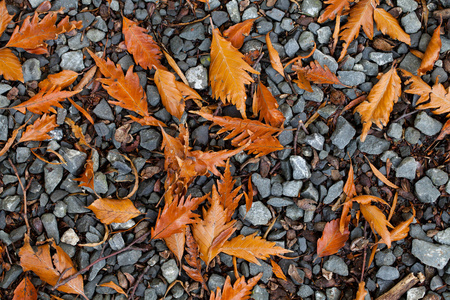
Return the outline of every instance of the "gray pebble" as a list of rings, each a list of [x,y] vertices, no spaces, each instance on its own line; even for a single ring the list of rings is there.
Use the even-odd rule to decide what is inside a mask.
[[[312,48],[314,45],[315,40],[314,39],[314,34],[309,31],[303,31],[300,36],[299,39],[299,44],[301,49],[305,51],[306,51]]]
[[[140,133],[140,145],[141,147],[150,151],[156,150],[160,145],[162,137],[160,133],[157,131],[153,129],[145,129],[147,130],[142,130]]]
[[[231,0],[233,1],[229,1],[226,5],[226,8],[230,17],[231,21],[234,23],[239,23],[241,20],[238,3],[237,2],[236,0]]]
[[[39,60],[35,58],[30,58],[24,62],[22,66],[24,82],[27,82],[35,80],[39,81],[41,78],[41,73],[42,73],[40,69],[41,65]]]
[[[252,182],[256,187],[261,197],[261,198],[265,198],[269,196],[270,196],[271,190],[271,186],[270,179],[266,178],[262,178],[260,174],[256,173],[252,174]]]
[[[19,210],[20,208],[21,199],[19,196],[15,195],[11,195],[6,197],[0,202],[2,209],[8,212],[15,212]]]
[[[439,190],[435,187],[429,177],[425,176],[424,177],[415,183],[415,192],[419,200],[424,203],[433,203],[439,198],[440,194]]]
[[[392,267],[388,266],[381,266],[377,272],[376,277],[381,279],[384,280],[388,280],[390,281],[398,279],[400,276],[400,274],[397,268]]]
[[[338,71],[338,77],[341,83],[348,86],[356,86],[365,82],[366,80],[366,76],[364,72],[352,71]]]
[[[331,255],[328,260],[324,263],[323,268],[328,271],[335,273],[342,276],[348,276],[348,266],[341,257],[335,256],[337,255]]]
[[[396,169],[396,177],[399,178],[406,178],[412,180],[414,180],[416,175],[416,171],[418,166],[418,162],[412,157],[407,157],[402,160],[402,161],[398,166]]]
[[[377,64],[377,65],[382,66],[387,64],[393,61],[393,54],[391,53],[375,52],[371,52],[369,55],[370,60],[371,60]]]
[[[119,266],[123,266],[134,265],[139,259],[142,255],[142,251],[134,250],[128,250],[130,251],[123,252],[117,255],[117,263]]]
[[[405,131],[405,140],[409,143],[413,145],[417,144],[419,142],[420,136],[421,135],[419,131],[412,127],[408,127]]]
[[[290,163],[293,169],[293,178],[297,180],[305,179],[309,179],[311,176],[311,172],[310,167],[304,159],[303,157],[299,156],[291,156],[290,159]]]
[[[287,56],[292,57],[293,57],[300,48],[296,40],[292,38],[284,45],[285,52]]]
[[[166,262],[162,264],[161,269],[163,275],[169,284],[176,280],[176,279],[178,276],[179,269],[175,260],[173,259],[171,259]]]
[[[56,244],[59,244],[60,240],[60,238],[58,226],[55,215],[51,213],[46,213],[41,216],[41,220],[44,227],[46,231],[47,235],[48,238],[52,238],[55,240]]]
[[[378,138],[372,135],[368,135],[365,140],[364,142],[359,141],[359,145],[358,146],[360,151],[371,155],[378,155],[389,149],[390,145],[390,142],[383,139]]]
[[[447,228],[447,229],[440,231],[433,237],[435,241],[441,244],[450,245],[450,228]]]
[[[306,14],[312,17],[317,17],[319,14],[322,8],[322,1],[318,0],[304,0],[301,5],[301,11]]]
[[[426,172],[426,175],[430,178],[434,185],[438,186],[446,184],[449,178],[447,173],[441,170],[442,169],[433,168],[432,169],[428,169]]]
[[[305,100],[317,102],[322,102],[324,98],[324,93],[322,90],[322,89],[315,85],[310,86],[312,87],[313,92],[304,91],[303,97]]]
[[[212,274],[209,279],[208,282],[208,287],[210,290],[211,291],[216,291],[216,290],[218,287],[222,289],[225,282],[225,278],[224,277],[217,274]]]
[[[303,185],[303,183],[304,182],[295,180],[293,181],[287,181],[283,183],[283,195],[287,197],[298,197],[298,196]]]
[[[87,153],[81,152],[77,150],[65,148],[64,147],[60,149],[59,153],[62,155],[66,162],[66,164],[61,165],[72,174],[77,175],[78,175],[81,170],[84,166],[87,157]]]
[[[86,37],[91,41],[95,43],[99,42],[105,38],[106,34],[106,33],[98,29],[94,28],[89,30],[86,32]]]
[[[344,149],[352,139],[356,133],[356,131],[352,126],[346,119],[341,116],[340,116],[337,121],[336,128],[331,136],[331,140],[333,145],[337,146],[340,149]]]
[[[416,1],[412,0],[397,0],[397,5],[402,8],[403,12],[413,12],[417,9],[418,5],[418,4]]]
[[[336,198],[340,196],[343,190],[344,182],[341,180],[331,186],[328,190],[327,196],[324,198],[323,203],[325,204],[329,204],[335,200]]]
[[[406,33],[411,34],[411,33],[415,33],[420,30],[421,26],[421,22],[420,21],[417,17],[415,13],[416,12],[412,12],[401,18],[401,23]]]
[[[293,204],[293,201],[289,199],[276,197],[272,197],[274,198],[270,198],[267,202],[267,204],[271,205],[273,207],[282,207],[289,206]]]
[[[60,67],[64,70],[71,70],[77,72],[82,71],[85,67],[84,62],[83,55],[82,51],[71,51],[63,54],[61,57]]]
[[[414,127],[416,128],[426,135],[431,136],[435,135],[435,134],[439,133],[442,128],[442,124],[438,121],[428,115],[425,111],[422,111],[418,113],[416,118],[414,122]]]
[[[198,66],[188,69],[185,74],[186,74],[186,78],[190,86],[191,87],[198,90],[202,90],[208,87],[208,75],[207,71],[205,67],[201,65],[198,65]]]
[[[444,268],[448,262],[450,258],[450,246],[444,245],[438,245],[424,241],[416,239],[414,239],[412,243],[412,248],[411,253],[423,263],[426,265],[439,269]]]
[[[239,208],[239,212],[242,219],[245,217],[245,220],[256,226],[259,225],[266,225],[271,219],[272,218],[270,210],[260,201],[255,201],[257,202],[253,202],[251,209],[250,209],[247,214],[245,205],[241,205]]]
[[[190,41],[201,40],[205,39],[205,28],[203,24],[201,23],[196,23],[188,25],[181,31],[180,35],[181,39],[182,38]]]

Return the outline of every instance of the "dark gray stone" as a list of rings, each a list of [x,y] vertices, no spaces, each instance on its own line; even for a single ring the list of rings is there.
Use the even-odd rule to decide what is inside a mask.
[[[439,198],[440,194],[439,190],[435,187],[429,177],[425,176],[424,177],[415,183],[415,192],[419,200],[424,203],[433,203]]]
[[[447,183],[449,178],[448,174],[440,169],[434,168],[430,169],[429,168],[426,172],[426,175],[430,178],[434,185],[439,186],[443,185]]]
[[[117,255],[117,263],[119,266],[123,266],[134,265],[139,260],[142,255],[142,251],[134,250],[128,250],[130,251],[126,251]]]
[[[196,23],[188,25],[181,31],[180,35],[181,39],[182,38],[190,41],[201,40],[205,39],[205,28],[203,24],[201,23]]]
[[[41,216],[41,220],[44,227],[47,233],[47,237],[55,240],[56,244],[59,244],[60,240],[59,229],[58,231],[58,226],[55,215],[51,213],[46,213]]]
[[[331,256],[330,256],[328,260],[324,263],[323,268],[326,270],[342,276],[348,276],[348,266],[341,257],[339,257],[335,255]]]
[[[161,268],[162,274],[169,284],[176,280],[176,279],[178,276],[179,269],[175,260],[173,259],[171,259],[162,264]]]
[[[73,149],[63,148],[61,148],[59,152],[63,157],[67,163],[62,165],[65,169],[71,173],[71,174],[78,175],[80,170],[83,168],[87,157],[87,154]]]
[[[24,62],[22,66],[24,82],[27,82],[35,80],[39,81],[41,78],[40,62],[38,59],[34,58],[30,58]]]
[[[368,135],[365,140],[364,142],[359,141],[359,150],[362,152],[372,155],[378,155],[389,149],[390,145],[390,142],[383,139],[378,138],[372,135]]]
[[[438,245],[424,241],[416,239],[414,239],[412,243],[412,248],[411,253],[423,263],[426,265],[439,269],[443,269],[449,261],[450,257],[450,246],[444,245]]]
[[[331,186],[328,190],[327,196],[324,198],[323,203],[325,204],[329,204],[334,201],[334,200],[340,196],[343,190],[344,182],[341,180]]]
[[[293,169],[293,178],[297,180],[305,179],[309,179],[311,176],[311,172],[310,167],[303,157],[299,156],[291,156],[290,159],[290,163]]]
[[[245,205],[241,205],[239,208],[239,214],[243,220],[245,216],[245,220],[256,226],[261,225],[265,225],[271,220],[272,216],[270,211],[261,201],[260,201],[253,202],[251,209],[247,213]]]
[[[390,280],[390,281],[398,279],[400,276],[400,274],[397,268],[392,267],[388,266],[381,266],[376,275],[376,277],[381,279],[384,280]]]
[[[141,138],[140,142],[140,146],[147,150],[151,151],[155,150],[160,146],[162,138],[161,134],[157,131],[153,129],[145,129],[147,130],[142,130],[140,133],[140,138]]]
[[[266,178],[262,178],[260,174],[256,173],[253,173],[252,176],[252,182],[256,187],[257,188],[259,193],[262,198],[266,198],[266,197],[270,196],[271,188],[271,186],[270,179]]]
[[[399,178],[406,178],[412,180],[414,180],[416,175],[416,171],[418,166],[418,162],[412,157],[405,157],[401,162],[396,169],[396,177]]]
[[[429,116],[425,111],[422,111],[418,113],[416,118],[414,122],[414,127],[416,128],[426,135],[431,136],[435,135],[435,134],[439,133],[442,128],[442,124],[438,121]]]
[[[346,119],[341,116],[340,116],[337,121],[336,128],[331,136],[331,140],[333,145],[337,146],[340,149],[344,149],[352,139],[356,133],[356,131],[352,126]]]

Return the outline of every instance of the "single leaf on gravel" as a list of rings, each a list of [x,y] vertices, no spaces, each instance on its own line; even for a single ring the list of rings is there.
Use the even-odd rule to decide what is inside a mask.
[[[323,13],[319,18],[318,21],[319,23],[323,23],[327,21],[328,20],[334,20],[337,15],[341,15],[346,14],[350,7],[350,3],[354,1],[352,0],[326,0],[323,4],[328,4]]]
[[[43,281],[53,286],[59,282],[77,273],[77,271],[69,256],[64,252],[62,248],[58,246],[53,242],[51,244],[56,251],[52,258],[50,255],[50,244],[39,245],[36,252],[30,245],[28,236],[26,233],[24,245],[19,251],[20,265],[24,271],[33,271]],[[83,295],[86,300],[87,298],[84,294],[83,279],[81,275],[78,276],[56,289],[62,292]]]
[[[5,48],[0,50],[0,75],[3,75],[4,79],[9,80],[17,80],[22,82],[24,81],[23,76],[22,66],[19,60],[13,53],[11,49]]]
[[[156,43],[151,36],[146,33],[147,30],[141,27],[137,26],[137,23],[124,17],[123,18],[123,22],[122,31],[127,49],[133,56],[134,59],[142,68],[151,70],[153,68],[158,69],[167,70],[160,62],[162,55],[161,51],[159,47]]]
[[[281,62],[280,57],[276,49],[274,48],[270,39],[270,31],[266,36],[266,44],[268,48],[269,56],[271,65],[278,73],[284,77],[285,77],[284,70],[284,68]]]
[[[354,185],[354,172],[351,159],[350,160],[350,166],[347,180],[343,188],[343,192],[346,194],[346,198],[343,206],[341,215],[339,229],[341,234],[344,234],[345,228],[348,227],[345,223],[347,219],[348,214],[352,206],[352,201],[351,199],[355,197],[357,195],[355,183]]]
[[[442,44],[440,36],[441,23],[434,31],[430,41],[423,56],[421,64],[418,70],[417,71],[418,76],[424,75],[425,74],[429,71],[433,69],[435,62],[439,59],[439,55]]]
[[[117,292],[126,296],[128,296],[127,295],[122,288],[112,281],[104,283],[97,285],[103,287],[107,287],[111,288]]]
[[[89,159],[87,159],[85,165],[85,169],[80,178],[73,179],[74,181],[78,181],[81,183],[77,186],[83,187],[87,187],[91,189],[91,190],[95,192],[94,179],[94,163],[92,159],[93,150],[91,150],[91,153]]]
[[[344,222],[345,226],[344,227],[345,229],[343,233],[341,233],[340,228],[340,219],[336,219],[326,223],[322,236],[317,242],[317,253],[318,257],[323,257],[331,255],[337,253],[345,244],[349,237],[350,233],[348,227],[350,220],[350,216],[347,216]]]
[[[140,84],[138,75],[132,71],[133,66],[130,66],[125,77],[120,65],[116,66],[108,57],[107,61],[97,56],[91,51],[87,49],[88,52],[94,60],[100,71],[106,78],[98,79],[103,85],[103,86],[110,96],[118,101],[109,101],[110,103],[134,112],[144,117],[149,116],[147,98],[143,89]]]
[[[189,86],[189,84],[184,74],[177,64],[175,60],[170,56],[170,54],[163,50],[162,51],[163,53],[170,66],[173,68],[177,75],[178,75],[185,85]]]
[[[279,278],[285,281],[287,281],[287,279],[281,268],[275,261],[271,259],[270,261],[272,266],[273,273]]]
[[[50,74],[46,79],[39,82],[39,88],[42,90],[47,90],[53,87],[58,87],[61,89],[63,89],[69,86],[77,79],[78,75],[79,74],[75,72],[70,70],[64,70],[60,72],[55,74]]]
[[[33,124],[28,126],[25,131],[20,138],[19,142],[34,141],[44,141],[51,138],[51,136],[47,134],[59,125],[56,124],[56,115],[50,115],[44,114],[41,118],[37,119]]]
[[[168,71],[157,69],[154,76],[154,81],[158,89],[159,93],[161,97],[161,101],[168,112],[180,120],[184,112],[185,106],[183,96],[181,92],[177,88],[175,75]]]
[[[1,36],[11,20],[13,19],[14,15],[10,15],[8,12],[6,5],[6,1],[4,0],[0,2],[0,36]]]
[[[19,134],[20,130],[24,128],[27,125],[25,124],[24,124],[19,127],[20,128],[15,129],[4,145],[2,149],[0,151],[0,157],[4,155],[14,143],[18,134]]]
[[[229,276],[227,276],[226,280],[222,289],[221,288],[217,288],[216,292],[212,292],[211,297],[210,295],[210,300],[246,300],[250,298],[251,292],[253,288],[257,283],[263,274],[261,273],[256,276],[250,279],[247,284],[245,281],[245,277],[243,276],[239,277],[235,282],[233,286],[231,284],[231,280]]]
[[[363,127],[360,139],[364,142],[372,124],[375,123],[380,128],[387,125],[391,113],[394,105],[398,100],[401,93],[401,80],[397,73],[396,67],[392,67],[388,72],[382,75],[380,79],[371,90],[366,100],[355,108],[355,112],[358,112],[361,116],[361,122],[363,123]]]
[[[260,265],[259,259],[266,259],[270,257],[270,255],[280,255],[291,252],[291,251],[278,246],[277,247],[275,242],[271,242],[264,239],[254,233],[250,235],[246,236],[240,235],[224,243],[220,250],[222,252],[232,256],[236,256],[237,258],[241,258],[253,263]]]
[[[65,121],[71,128],[72,131],[75,136],[75,137],[79,139],[78,143],[89,148],[92,148],[87,141],[85,135],[84,137],[83,131],[81,127],[75,124],[75,123],[72,119],[68,118],[66,118]]]
[[[222,37],[218,29],[214,28],[212,33],[211,56],[211,62],[209,72],[210,82],[213,98],[218,99],[220,98],[223,103],[230,103],[236,106],[244,118],[246,118],[246,107],[245,102],[247,98],[245,85],[255,82],[247,72],[255,74],[259,74],[259,72],[255,70],[243,60],[244,55],[237,50],[231,43]]]
[[[134,205],[130,199],[117,199],[99,198],[90,205],[87,208],[93,211],[97,218],[104,224],[108,225],[112,223],[122,223],[126,222],[135,217],[139,216],[141,213]]]
[[[330,71],[327,65],[326,64],[323,68],[317,61],[311,61],[310,64],[309,68],[306,68],[305,73],[305,77],[307,80],[316,84],[334,84],[343,85],[335,74]]]
[[[255,115],[259,114],[259,121],[265,120],[269,124],[274,127],[282,128],[285,120],[284,116],[278,108],[278,102],[273,96],[269,89],[259,82],[253,98],[253,104],[252,108]]]
[[[312,93],[313,91],[310,81],[306,78],[306,69],[302,67],[301,63],[299,64],[295,64],[292,66],[292,70],[296,72],[297,76],[298,77],[292,81],[297,84],[299,88],[300,88]]]
[[[186,263],[190,266],[182,265],[183,269],[190,278],[202,284],[202,286],[205,290],[209,290],[208,289],[205,279],[202,274],[202,269],[201,260],[199,259],[200,255],[197,242],[192,235],[189,226],[186,230],[186,249],[187,253],[185,256]]]
[[[249,35],[252,28],[255,20],[257,19],[255,18],[251,19],[249,19],[237,24],[233,25],[223,32],[223,36],[232,44],[234,48],[238,49],[241,48],[244,42],[245,38]]]
[[[353,300],[364,300],[368,292],[366,291],[365,286],[365,282],[363,281],[361,282],[360,282],[358,286],[358,290],[356,296],[357,297]]]
[[[351,42],[359,36],[361,26],[368,39],[373,39],[373,17],[374,7],[379,4],[379,0],[362,0],[352,7],[346,24],[343,26],[341,31],[339,35],[344,41],[343,48],[339,57],[338,61],[341,61],[344,57]]]
[[[400,41],[405,43],[409,45],[411,44],[411,40],[409,35],[401,28],[399,23],[397,19],[393,17],[390,13],[381,8],[375,8],[374,13],[374,19],[377,25],[377,29],[383,33],[388,35],[392,38]]]
[[[374,233],[377,232],[381,236],[389,249],[391,246],[391,235],[387,227],[394,227],[387,221],[386,217],[382,211],[377,207],[372,205],[364,204],[360,204],[360,208],[361,212],[366,220],[368,222]]]
[[[390,181],[374,166],[373,165],[367,157],[366,158],[372,171],[377,178],[385,184],[390,187],[395,189],[400,188],[394,184]]]
[[[26,275],[14,291],[14,295],[13,300],[37,300],[37,293],[36,289],[32,283]]]
[[[56,110],[52,106],[60,108],[63,108],[60,102],[82,91],[81,90],[73,91],[61,91],[60,88],[54,87],[48,90],[42,90],[37,94],[28,100],[12,108],[17,110],[24,114],[26,113],[26,110],[40,115],[42,114],[51,112],[56,113]]]
[[[183,197],[176,199],[170,204],[166,203],[163,210],[159,212],[155,227],[151,229],[151,233],[152,239],[160,239],[168,237],[175,233],[183,232],[181,231],[188,226],[187,225],[195,223],[195,219],[198,215],[192,212],[204,201],[204,198],[193,198],[189,196],[186,199]]]

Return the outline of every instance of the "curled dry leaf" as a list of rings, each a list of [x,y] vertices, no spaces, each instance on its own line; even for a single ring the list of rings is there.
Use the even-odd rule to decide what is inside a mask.
[[[28,126],[20,138],[19,142],[34,141],[44,141],[51,138],[51,136],[47,134],[57,127],[56,120],[56,115],[50,115],[44,114],[41,118],[37,119],[33,124]]]
[[[117,292],[126,296],[128,296],[127,295],[123,289],[115,283],[112,281],[104,283],[97,285],[103,287],[107,287],[111,288]]]
[[[328,20],[334,20],[337,15],[341,15],[346,14],[346,11],[348,11],[350,7],[350,3],[354,1],[352,0],[327,0],[323,3],[328,5],[321,16],[319,17],[318,22],[321,23],[325,22]]]
[[[394,227],[387,221],[386,217],[382,211],[377,207],[372,205],[364,204],[360,204],[360,209],[362,214],[369,224],[372,229],[372,231],[378,233],[382,237],[389,249],[391,245],[391,235],[387,227]]]
[[[287,281],[287,279],[281,268],[275,261],[271,259],[270,261],[272,266],[273,273],[279,278],[285,281]]]
[[[390,181],[374,166],[372,164],[366,156],[366,158],[372,171],[377,178],[385,184],[390,187],[395,189],[400,188],[394,184]]]
[[[259,114],[259,121],[265,120],[269,124],[274,127],[282,128],[284,123],[285,119],[284,115],[278,110],[278,106],[279,106],[277,101],[267,87],[266,87],[260,82],[259,82],[253,98],[253,104],[252,108],[255,115]]]
[[[70,70],[64,70],[60,72],[55,74],[48,75],[48,77],[44,80],[40,82],[38,86],[42,90],[47,90],[53,87],[58,87],[61,89],[63,89],[69,86],[77,79],[78,75],[79,74],[75,72]]]
[[[131,124],[129,123],[126,124],[121,126],[115,131],[114,137],[117,142],[121,143],[125,143],[127,144],[132,142],[133,141],[133,137],[129,132],[131,128]]]
[[[184,112],[185,106],[183,97],[182,93],[178,89],[176,85],[176,78],[171,72],[159,69],[157,69],[154,76],[154,80],[158,90],[161,97],[161,101],[169,113],[174,116],[180,120]]]
[[[398,40],[405,43],[409,45],[411,44],[411,40],[409,35],[401,28],[397,19],[392,16],[392,15],[381,8],[374,8],[374,19],[376,23],[377,29],[383,33],[388,35],[394,39]]]
[[[187,253],[185,256],[186,263],[190,266],[182,265],[183,269],[190,278],[202,284],[203,289],[208,290],[208,288],[205,279],[202,274],[202,267],[200,259],[199,260],[200,255],[197,242],[192,235],[189,226],[186,230],[186,249]]]
[[[412,206],[413,215],[407,220],[402,222],[396,226],[395,227],[390,233],[390,237],[391,241],[398,241],[403,239],[407,237],[408,234],[410,229],[409,227],[410,225],[414,220],[416,212],[415,211],[414,206]],[[379,243],[385,243],[383,238],[382,238]]]
[[[36,289],[32,283],[26,275],[14,291],[14,295],[13,300],[37,300],[38,298]]]
[[[142,213],[134,206],[134,205],[130,199],[117,199],[99,198],[90,205],[87,208],[93,211],[97,218],[104,224],[108,225],[112,223],[123,223],[128,221],[131,219],[136,217]]]
[[[254,19],[249,19],[237,24],[233,25],[223,32],[223,36],[232,44],[234,48],[238,49],[242,47],[243,44],[245,39],[249,34],[256,19],[257,18],[252,18]]]
[[[73,179],[76,181],[82,182],[78,185],[81,187],[86,187],[90,189],[91,189],[91,191],[95,192],[94,177],[94,163],[92,159],[93,151],[92,149],[91,152],[89,159],[87,159],[85,165],[85,169],[80,178]]]
[[[80,126],[76,125],[72,119],[66,118],[65,121],[71,128],[73,133],[74,133],[75,137],[79,139],[78,143],[89,148],[91,148],[91,147],[86,139],[86,137],[84,136],[82,128]]]
[[[285,78],[284,69],[284,68],[282,64],[278,53],[276,49],[274,48],[270,39],[270,31],[266,36],[266,44],[268,49],[271,66],[281,75]]]
[[[434,31],[430,41],[423,56],[421,64],[417,72],[419,76],[423,75],[432,69],[433,69],[434,63],[439,59],[439,55],[442,44],[440,36],[441,23]]]
[[[212,292],[211,297],[210,295],[210,300],[246,300],[250,298],[251,292],[253,288],[257,283],[263,274],[261,273],[256,276],[252,278],[246,284],[244,276],[239,277],[236,281],[232,287],[231,283],[231,279],[228,275],[222,289],[221,288],[217,288],[216,292]]]
[[[331,255],[337,253],[345,244],[349,237],[350,232],[348,227],[350,220],[350,216],[345,217],[344,224],[344,230],[341,234],[340,227],[340,219],[336,219],[326,223],[322,236],[317,242],[317,254],[319,257],[323,257]]]

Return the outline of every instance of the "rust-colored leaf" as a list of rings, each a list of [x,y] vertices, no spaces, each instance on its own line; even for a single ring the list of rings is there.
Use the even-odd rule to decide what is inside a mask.
[[[252,78],[247,72],[255,74],[260,74],[243,60],[244,55],[234,48],[231,43],[222,37],[218,29],[213,29],[212,35],[213,35],[211,47],[211,62],[209,72],[209,76],[212,92],[212,96],[216,99],[220,98],[223,103],[230,103],[236,106],[244,118],[246,118],[246,108],[245,103],[247,96],[245,86],[255,81]]]
[[[284,77],[285,77],[284,70],[284,68],[282,64],[278,53],[276,49],[274,48],[270,39],[270,31],[266,36],[266,44],[268,48],[269,56],[271,65],[278,73]]]
[[[23,124],[23,125],[13,131],[13,132],[3,147],[0,151],[0,157],[4,155],[14,143],[17,136],[21,129],[23,129],[26,125],[27,124]]]
[[[74,133],[75,137],[79,139],[78,143],[89,148],[91,148],[84,135],[81,127],[75,124],[75,123],[72,119],[66,118],[65,121],[71,128],[73,133]]]
[[[112,223],[122,223],[126,222],[135,217],[139,216],[141,213],[134,205],[130,199],[117,199],[99,198],[90,205],[87,208],[93,211],[97,218],[104,224],[108,225]]]
[[[130,115],[126,116],[143,126],[157,126],[166,127],[168,126],[164,123],[151,116],[145,116],[141,118]]]
[[[305,77],[307,80],[316,84],[330,84],[345,85],[340,82],[340,81],[335,74],[330,71],[327,65],[326,64],[323,68],[317,61],[312,61],[310,64],[309,68],[307,68],[305,73]]]
[[[358,289],[355,300],[364,300],[366,295],[367,295],[367,292],[365,288],[365,282],[363,281],[359,283],[358,288]]]
[[[223,32],[223,36],[232,44],[234,48],[238,49],[242,47],[243,44],[245,39],[249,34],[256,19],[257,18],[252,18],[254,19],[249,19],[237,24],[233,25]]]
[[[344,225],[345,230],[341,234],[340,227],[340,219],[336,219],[326,223],[322,236],[317,242],[317,254],[319,257],[323,257],[331,255],[337,253],[345,244],[349,237],[350,232],[348,227],[350,220],[350,216],[347,216]]]
[[[186,241],[184,229],[179,233],[174,233],[174,234],[168,237],[164,238],[164,241],[169,249],[175,256],[180,264],[181,262],[183,257],[185,245],[185,241]]]
[[[380,79],[371,90],[366,100],[355,108],[355,112],[358,112],[361,116],[361,121],[363,124],[363,130],[360,138],[363,143],[373,122],[380,128],[387,125],[394,103],[396,103],[401,93],[401,81],[394,66],[388,72],[382,75]]]
[[[253,98],[253,104],[252,108],[255,115],[259,114],[259,121],[265,120],[269,124],[274,127],[282,128],[285,120],[285,118],[282,113],[278,109],[278,104],[277,100],[273,97],[272,93],[260,82],[259,82]]]
[[[188,227],[186,230],[186,248],[187,254],[185,255],[185,259],[189,267],[185,265],[182,266],[188,276],[192,279],[202,284],[203,289],[208,290],[208,288],[205,279],[202,274],[202,267],[201,262],[199,258],[200,255],[197,243],[193,237]]]
[[[409,45],[411,44],[411,40],[409,35],[401,28],[397,19],[392,16],[392,15],[381,8],[374,8],[374,19],[377,25],[377,29],[383,33],[388,35],[392,38],[400,41],[405,43]]]
[[[442,44],[440,36],[441,23],[434,31],[430,41],[427,47],[425,52],[420,66],[416,73],[420,76],[423,75],[434,68],[434,64],[439,58],[439,55]]]
[[[57,127],[56,120],[56,115],[50,115],[44,114],[41,118],[37,119],[33,124],[28,126],[25,131],[20,138],[19,142],[32,141],[44,141],[51,138],[51,136],[47,134]]]
[[[111,288],[117,292],[126,296],[128,296],[127,295],[123,289],[115,283],[112,281],[104,283],[97,285],[103,287],[107,287]]]
[[[82,182],[78,185],[81,187],[85,187],[89,188],[93,191],[95,192],[94,179],[94,164],[92,158],[92,149],[91,152],[89,159],[87,159],[85,165],[85,169],[80,178],[73,179],[76,181]]]
[[[301,65],[301,63],[299,67],[297,64],[296,64],[292,67],[295,72],[296,70],[297,78],[292,81],[297,84],[299,88],[300,88],[307,91],[312,93],[313,91],[310,81],[306,78],[306,69],[304,69]]]
[[[11,20],[13,19],[14,15],[10,15],[6,7],[6,1],[4,0],[0,2],[0,36],[1,36]]]
[[[170,66],[173,68],[177,75],[178,75],[185,85],[189,86],[189,84],[184,74],[177,64],[175,60],[170,56],[170,54],[163,50],[162,51],[163,53]]]
[[[23,279],[14,291],[14,295],[13,300],[37,300],[37,293],[36,289],[28,277],[24,277]]]
[[[414,206],[412,206],[413,215],[407,220],[402,222],[396,226],[395,227],[390,233],[390,237],[391,241],[398,241],[403,239],[407,237],[408,234],[410,229],[409,227],[410,225],[414,220],[416,212],[415,211]],[[383,237],[380,241],[380,243],[385,243]]]
[[[372,171],[377,178],[385,184],[390,187],[395,189],[400,188],[394,184],[390,181],[374,166],[372,164],[366,156],[366,158]]]
[[[351,158],[350,160],[350,164],[348,176],[347,180],[344,186],[343,190],[346,195],[347,198],[352,198],[356,196],[356,187],[354,181],[354,170],[353,168]]]
[[[122,32],[124,36],[126,46],[128,51],[132,54],[134,59],[139,65],[145,69],[149,69],[153,68],[158,69],[167,70],[161,63],[160,61],[162,54],[160,49],[151,36],[147,34],[145,29],[141,27],[137,26],[137,23],[124,17],[123,16],[123,21]]]
[[[227,276],[226,280],[222,289],[218,288],[216,292],[212,292],[211,297],[210,295],[210,300],[246,300],[250,298],[251,292],[253,288],[257,283],[263,274],[261,273],[256,276],[252,278],[246,284],[245,277],[242,276],[237,279],[233,286],[231,284],[231,280],[229,276]]]
[[[22,82],[24,81],[23,77],[23,73],[21,64],[19,60],[13,53],[11,50],[12,49],[4,48],[0,50],[0,75],[3,75],[4,79],[9,80],[17,80]]]
[[[224,243],[220,250],[224,253],[241,258],[253,263],[260,265],[258,259],[266,259],[270,257],[270,255],[280,255],[291,252],[291,251],[278,246],[277,247],[275,242],[270,242],[258,236],[257,237],[256,233],[246,236],[240,235]]]
[[[361,212],[366,220],[369,224],[373,231],[378,233],[383,239],[388,247],[389,249],[391,245],[391,236],[389,231],[387,227],[394,227],[387,221],[386,217],[382,211],[377,207],[372,205],[364,204],[360,204],[360,208]]]
[[[154,80],[159,92],[161,97],[161,101],[168,112],[172,115],[179,119],[180,119],[184,112],[185,106],[183,96],[176,86],[176,78],[171,72],[159,69],[157,69],[154,76]]]
[[[48,75],[48,77],[44,80],[42,80],[39,84],[39,88],[42,90],[47,90],[53,87],[58,87],[61,89],[63,89],[69,86],[77,79],[78,75],[79,74],[75,72],[70,70],[64,70],[60,72],[55,74]]]
[[[234,185],[236,184],[236,180],[234,180],[231,174],[229,163],[228,159],[225,168],[224,174],[220,176],[220,181],[217,181],[217,190],[219,194],[220,205],[221,204],[223,208],[226,208],[227,214],[226,222],[230,221],[234,212],[237,208],[239,204],[240,198],[241,200],[243,194],[238,194],[241,188],[240,185],[234,189]]]
[[[318,22],[321,23],[325,22],[328,20],[334,20],[337,15],[347,14],[346,13],[346,11],[348,11],[350,7],[350,3],[354,1],[352,0],[327,0],[323,3],[328,5],[321,16],[319,17]]]
[[[244,193],[245,197],[246,213],[251,209],[253,202],[253,187],[251,179],[251,176],[249,176],[248,183],[248,193]]]
[[[273,273],[279,278],[283,280],[287,281],[287,279],[281,268],[275,261],[271,259],[270,261],[272,266]]]

